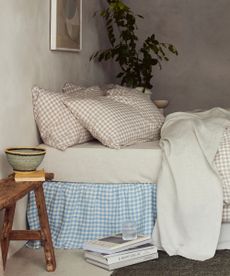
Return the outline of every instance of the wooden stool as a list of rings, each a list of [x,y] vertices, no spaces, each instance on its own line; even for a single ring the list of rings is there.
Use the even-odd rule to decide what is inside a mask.
[[[45,202],[44,194],[43,189],[43,181],[38,181],[34,182],[30,181],[25,182],[21,182],[15,183],[13,175],[6,179],[0,180],[0,209],[5,209],[4,221],[1,234],[1,245],[3,265],[4,270],[6,266],[7,256],[10,240],[39,240],[43,241],[44,246],[44,250],[46,262],[46,267],[48,272],[54,271],[56,267],[56,263],[49,225]],[[16,202],[23,197],[32,190],[35,192],[35,195],[38,212],[40,223],[40,230],[12,230],[13,221],[15,212]],[[46,173],[46,180],[52,180],[54,176],[52,173]]]

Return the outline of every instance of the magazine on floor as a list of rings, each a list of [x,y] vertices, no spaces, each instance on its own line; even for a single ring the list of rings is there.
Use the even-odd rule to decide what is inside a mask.
[[[122,251],[142,245],[147,243],[151,243],[152,241],[151,237],[142,235],[138,235],[136,239],[130,240],[123,240],[122,238],[122,234],[115,234],[117,235],[105,237],[100,239],[88,241],[83,244],[83,249],[86,250],[93,251],[101,253],[110,254]]]

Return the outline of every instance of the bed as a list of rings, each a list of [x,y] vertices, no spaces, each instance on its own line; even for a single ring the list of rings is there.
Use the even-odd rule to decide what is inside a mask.
[[[43,146],[48,150],[42,165],[46,171],[55,172],[55,181],[44,184],[44,188],[51,229],[55,247],[73,248],[81,247],[84,241],[119,232],[124,221],[131,220],[137,223],[138,232],[151,235],[156,217],[156,182],[161,163],[161,152],[159,145],[160,129],[164,122],[164,117],[148,96],[133,89],[117,86],[103,90],[98,87],[84,88],[68,83],[63,88],[62,93],[55,93],[49,90],[36,87],[32,88],[34,116],[43,142]],[[38,219],[35,206],[34,195],[31,193],[27,210],[28,221],[30,228],[38,228]]]
[[[161,163],[161,151],[159,145],[159,141],[149,142],[136,144],[119,150],[108,148],[96,141],[86,143],[71,147],[64,151],[61,151],[43,144],[40,146],[46,148],[47,153],[43,162],[42,166],[46,171],[55,172],[55,178],[53,182],[44,184],[44,188],[53,241],[56,248],[81,248],[84,241],[112,234],[121,231],[122,223],[128,220],[135,221],[139,232],[147,235],[151,235],[156,217],[156,182]],[[33,193],[30,193],[27,211],[28,224],[31,229],[39,228],[39,222]],[[39,247],[39,243],[35,242],[32,247]]]
[[[33,87],[33,105],[35,118],[42,140],[46,144],[47,154],[43,164],[45,169],[55,173],[55,181],[44,184],[45,193],[52,234],[55,247],[68,248],[81,247],[84,241],[115,233],[121,231],[122,222],[129,220],[136,222],[138,232],[152,236],[155,245],[163,249],[170,255],[178,255],[197,260],[204,260],[214,255],[220,238],[219,244],[220,248],[230,248],[228,242],[228,233],[230,218],[230,139],[230,112],[219,108],[215,108],[202,112],[176,112],[164,117],[148,96],[126,87],[116,86],[103,90],[98,87],[84,88],[71,84],[66,84],[61,94],[37,87]],[[39,228],[33,193],[31,194],[27,211],[29,227]],[[223,135],[225,128],[229,129],[227,136]],[[92,142],[94,138],[102,143]],[[157,141],[160,137],[161,148]],[[223,145],[222,151],[219,146]]]
[[[121,225],[124,220],[130,219],[136,221],[138,227],[138,231],[144,234],[151,235],[156,217],[156,202],[157,180],[158,174],[161,164],[162,154],[158,141],[137,144],[118,150],[108,148],[95,141],[74,146],[69,148],[65,151],[61,151],[43,144],[40,145],[48,150],[42,165],[46,171],[55,172],[55,181],[50,183],[45,183],[44,187],[49,217],[54,244],[55,248],[81,248],[84,241],[107,235],[112,234],[121,230]],[[29,199],[27,211],[28,222],[31,229],[39,228],[39,223],[36,211],[35,202],[33,193],[31,193]],[[218,249],[230,248],[230,224],[225,221],[222,226]],[[34,247],[38,247],[40,243],[29,244]],[[229,208],[225,208],[225,213],[230,211]]]

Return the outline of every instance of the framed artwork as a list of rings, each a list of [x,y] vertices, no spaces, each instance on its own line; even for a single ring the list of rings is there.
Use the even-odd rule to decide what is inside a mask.
[[[50,15],[50,50],[71,51],[80,51],[82,47],[82,0],[51,0]]]

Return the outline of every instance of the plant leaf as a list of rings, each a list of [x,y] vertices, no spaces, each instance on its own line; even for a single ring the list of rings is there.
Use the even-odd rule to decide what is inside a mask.
[[[168,53],[178,55],[178,52],[174,45],[167,43],[163,43],[157,40],[155,34],[152,34],[146,38],[143,42],[139,41],[138,37],[136,33],[138,27],[136,23],[136,18],[145,18],[139,14],[135,15],[131,9],[125,4],[123,0],[105,0],[107,7],[99,13],[99,14],[104,20],[108,38],[111,45],[109,49],[99,50],[90,56],[90,61],[95,60],[99,62],[111,60],[111,59],[118,63],[122,71],[115,76],[121,79],[121,83],[131,87],[142,86],[150,89],[153,87],[151,81],[153,77],[153,67],[158,65],[160,70],[162,66],[161,62],[169,60]],[[97,11],[94,15],[98,15]]]

